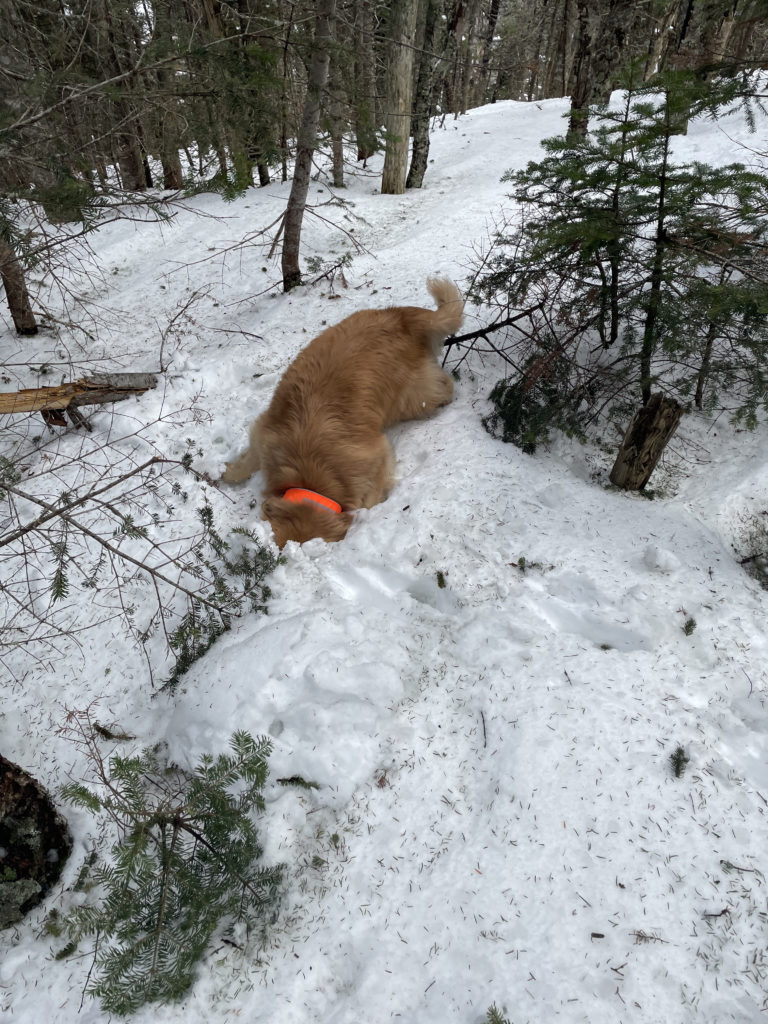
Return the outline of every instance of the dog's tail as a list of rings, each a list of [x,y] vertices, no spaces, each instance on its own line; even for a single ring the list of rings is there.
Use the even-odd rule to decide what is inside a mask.
[[[453,282],[446,278],[427,278],[427,288],[438,306],[437,311],[431,314],[430,332],[433,344],[439,344],[447,337],[455,333],[461,325],[463,319],[464,301],[458,288]]]

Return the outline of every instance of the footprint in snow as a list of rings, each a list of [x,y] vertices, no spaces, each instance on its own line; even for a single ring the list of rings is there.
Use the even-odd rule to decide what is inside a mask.
[[[401,605],[405,596],[420,604],[431,608],[444,615],[456,615],[459,611],[459,604],[449,589],[438,586],[437,579],[425,575],[412,577],[405,573],[378,565],[363,565],[328,572],[328,580],[338,593],[349,601],[389,610],[395,605]]]

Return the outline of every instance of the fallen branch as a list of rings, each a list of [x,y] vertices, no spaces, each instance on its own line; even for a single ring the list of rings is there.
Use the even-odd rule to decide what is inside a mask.
[[[120,401],[142,393],[157,386],[157,376],[149,373],[103,373],[81,378],[76,381],[0,394],[0,414],[40,412],[47,425],[66,426],[65,410],[75,426],[88,426],[83,417],[77,410],[78,406],[102,404]]]
[[[513,316],[497,321],[471,332],[461,335],[452,336],[444,342],[444,347],[449,348],[455,345],[482,338],[488,341],[488,335],[503,328],[516,325],[520,321],[530,317],[533,313],[541,308],[541,304],[537,304],[521,311]]]
[[[158,463],[180,465],[184,464],[176,460],[171,460],[157,456],[140,465],[133,467],[125,474],[77,498],[72,497],[64,506],[58,507],[44,506],[48,509],[35,519],[9,534],[0,537],[0,548],[14,542],[27,533],[36,530],[50,520],[58,517],[62,511],[70,511],[76,507],[94,499],[99,495]],[[10,489],[7,485],[3,485],[6,490]],[[30,499],[25,495],[28,500],[36,501],[34,498]]]
[[[82,534],[92,539],[112,556],[130,563],[146,573],[153,579],[159,580],[187,596],[190,600],[201,604],[220,614],[225,610],[222,605],[203,596],[199,589],[193,590],[165,575],[153,567],[121,550],[81,522],[68,515],[66,509],[57,508],[38,498],[6,483],[3,489],[42,508],[53,517],[58,518]],[[33,523],[25,531],[37,532],[38,527]]]

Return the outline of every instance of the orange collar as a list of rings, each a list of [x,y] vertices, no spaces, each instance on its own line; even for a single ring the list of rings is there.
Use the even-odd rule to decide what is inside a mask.
[[[336,513],[342,513],[342,506],[336,502],[314,491],[303,488],[293,487],[286,490],[283,495],[283,499],[290,502],[303,504],[307,503],[316,504]]]

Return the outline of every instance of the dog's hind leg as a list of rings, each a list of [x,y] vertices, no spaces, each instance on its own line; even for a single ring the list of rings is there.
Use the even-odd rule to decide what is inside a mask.
[[[249,446],[237,459],[227,465],[220,479],[226,483],[239,483],[245,481],[261,468],[261,458],[259,446],[259,420],[256,420],[251,426],[249,434]]]
[[[453,380],[430,358],[423,363],[408,381],[399,396],[392,411],[391,423],[414,419],[425,418],[452,400],[453,394]]]

